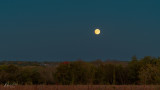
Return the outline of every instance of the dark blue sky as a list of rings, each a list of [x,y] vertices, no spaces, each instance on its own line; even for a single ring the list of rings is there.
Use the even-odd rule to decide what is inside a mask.
[[[158,57],[156,56],[160,56],[160,16],[160,0],[0,0],[0,60],[46,60],[61,61],[81,59],[88,60],[102,59],[103,60],[109,59],[126,60],[130,60],[131,56],[135,55],[139,58],[141,58],[148,55]],[[100,28],[102,33],[96,37],[93,32],[95,28]]]

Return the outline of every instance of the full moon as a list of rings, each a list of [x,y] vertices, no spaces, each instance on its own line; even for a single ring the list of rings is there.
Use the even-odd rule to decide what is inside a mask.
[[[94,31],[96,35],[99,35],[100,33],[100,29],[95,29],[95,31]]]

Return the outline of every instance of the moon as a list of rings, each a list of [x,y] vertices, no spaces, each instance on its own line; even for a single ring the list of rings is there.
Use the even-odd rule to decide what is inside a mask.
[[[97,35],[99,35],[101,33],[100,29],[95,29],[94,33]]]

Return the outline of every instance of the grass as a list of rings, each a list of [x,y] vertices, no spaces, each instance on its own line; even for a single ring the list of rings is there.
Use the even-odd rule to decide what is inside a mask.
[[[146,85],[148,86],[142,85],[23,85],[25,86],[21,85],[17,85],[19,86],[11,86],[3,87],[5,86],[0,86],[0,90],[160,90],[160,85]]]

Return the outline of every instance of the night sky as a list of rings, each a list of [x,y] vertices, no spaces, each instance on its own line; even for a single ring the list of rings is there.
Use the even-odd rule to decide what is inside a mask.
[[[160,1],[158,0],[0,0],[0,60],[32,60],[47,61],[45,60],[54,61],[67,61],[80,59],[87,60],[93,60],[100,59],[105,60],[109,59],[124,60],[130,60],[133,55],[135,55],[139,58],[146,56],[153,56],[157,57],[160,56]],[[95,35],[94,30],[98,27],[101,31],[101,35]]]

